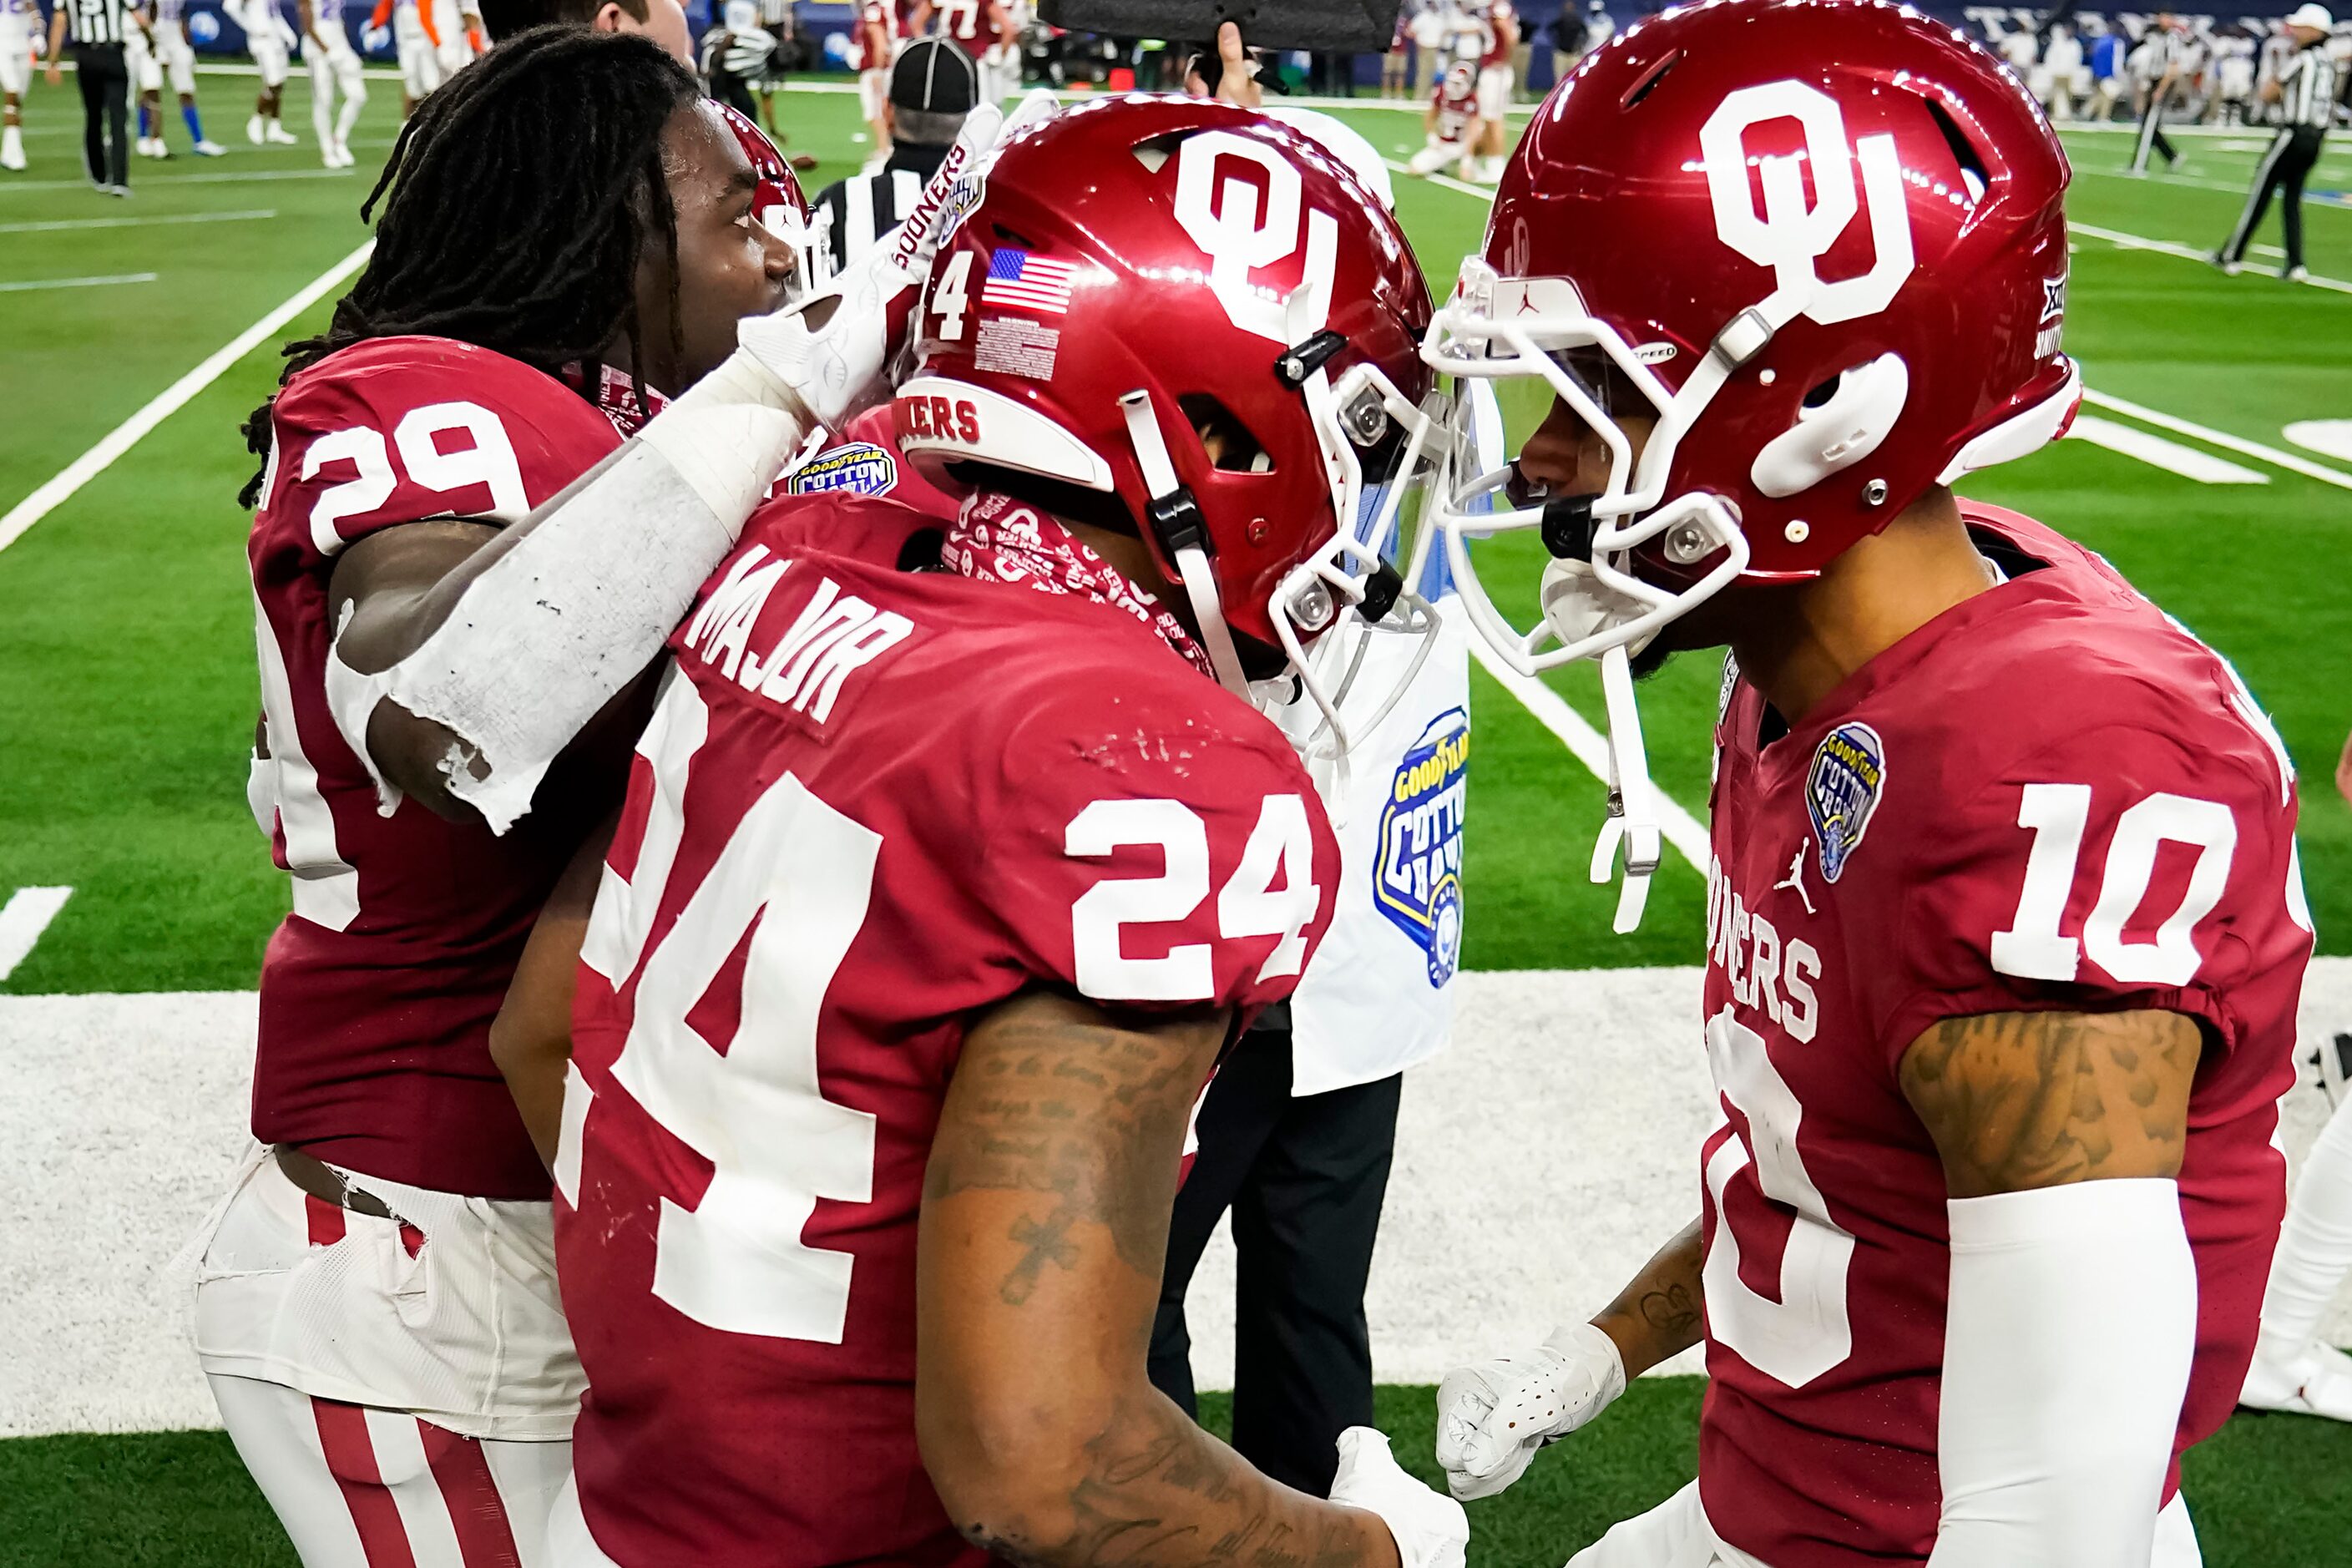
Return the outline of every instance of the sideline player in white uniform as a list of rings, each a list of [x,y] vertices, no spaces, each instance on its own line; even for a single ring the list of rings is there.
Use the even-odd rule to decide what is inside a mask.
[[[310,76],[313,96],[312,119],[325,168],[349,168],[355,162],[347,146],[348,134],[368,100],[362,64],[346,34],[342,14],[343,0],[297,0],[302,25],[302,56]],[[340,113],[335,112],[338,93],[341,99]]]
[[[420,101],[445,79],[438,48],[439,36],[419,0],[379,0],[369,24],[371,31],[389,26],[403,81],[403,120],[408,118]]]
[[[221,156],[226,150],[205,135],[195,99],[194,56],[186,36],[184,20],[185,0],[153,0],[150,33],[152,46],[139,79],[141,110],[149,129],[150,156],[167,157],[171,155],[163,135],[161,89],[166,77],[177,99],[180,114],[198,156]]]
[[[487,47],[485,33],[476,0],[431,0],[441,77],[444,81],[472,62]]]
[[[241,5],[227,14],[246,30],[248,53],[259,72],[261,87],[247,128],[249,142],[255,145],[268,143],[293,145],[299,140],[282,127],[283,88],[290,72],[290,58],[296,37],[279,11],[277,0],[242,0]]]
[[[29,83],[38,15],[34,0],[0,0],[0,170],[21,171],[26,167],[21,128],[21,101]]]

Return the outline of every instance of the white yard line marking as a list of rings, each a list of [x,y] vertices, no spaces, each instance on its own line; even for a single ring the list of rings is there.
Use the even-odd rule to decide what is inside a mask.
[[[51,232],[223,222],[267,220],[278,216],[276,209],[252,209],[236,211],[213,212],[136,217],[110,217],[0,223],[0,234]]]
[[[2274,447],[2255,442],[2086,387],[2084,395],[2085,403],[2230,450],[2347,490],[2352,490],[2352,474],[2297,457]]]
[[[2352,419],[2320,419],[2297,421],[2285,426],[2281,433],[2288,441],[2326,457],[2352,463]]]
[[[1521,675],[1499,663],[1475,635],[1468,640],[1471,653],[1486,673],[1514,696],[1538,721],[1559,739],[1577,760],[1601,780],[1608,777],[1607,739],[1551,688],[1537,678]],[[1655,789],[1661,835],[1695,868],[1704,870],[1709,851],[1706,827],[1660,788]]]
[[[73,892],[70,886],[18,888],[0,910],[0,981],[5,981],[28,954]]]
[[[359,269],[373,252],[372,238],[280,304],[145,405],[53,478],[0,518],[0,551],[4,551],[22,534],[120,458],[163,420],[213,384],[232,366]]]
[[[152,271],[131,274],[90,276],[47,279],[0,281],[0,293],[79,289],[155,282],[159,275]]]
[[[2210,252],[2179,244],[2105,228],[2069,219],[2069,232],[2107,241],[2122,248],[2155,252],[2210,266]],[[2306,285],[2334,291],[2352,294],[2352,281],[2313,275],[2300,280]]]
[[[2067,433],[2069,438],[2078,438],[2203,484],[2248,485],[2270,483],[2269,476],[2139,429],[2090,415],[2078,415]]]
[[[350,179],[356,177],[353,170],[268,170],[245,173],[216,173],[181,174],[141,174],[134,171],[134,192],[152,186],[184,184],[220,184],[287,180]],[[0,195],[90,188],[87,178],[0,182]]]

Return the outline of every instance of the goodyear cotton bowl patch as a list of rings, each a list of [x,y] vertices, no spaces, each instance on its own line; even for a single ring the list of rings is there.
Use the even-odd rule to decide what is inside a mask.
[[[1443,987],[1458,969],[1462,930],[1462,837],[1469,747],[1467,710],[1456,708],[1436,718],[1406,752],[1393,776],[1381,819],[1375,892],[1380,911],[1424,952],[1432,988]]]
[[[898,484],[898,473],[896,456],[880,446],[867,442],[854,442],[823,451],[788,478],[785,489],[792,494],[812,494],[843,491],[869,496],[888,494]]]
[[[1884,790],[1886,770],[1883,739],[1867,724],[1856,722],[1838,726],[1824,738],[1815,752],[1807,779],[1806,798],[1825,881],[1837,882],[1850,857],[1860,845]]]

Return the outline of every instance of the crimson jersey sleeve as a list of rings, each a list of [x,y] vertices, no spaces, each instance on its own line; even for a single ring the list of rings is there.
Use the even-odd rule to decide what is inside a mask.
[[[1278,731],[1172,657],[1150,680],[1121,677],[1117,692],[1065,681],[1013,728],[991,782],[994,808],[980,868],[983,894],[1032,974],[1105,1005],[1161,1008],[1217,1005],[1247,1016],[1291,994],[1332,911],[1339,867],[1338,846],[1308,777]]]
[[[614,448],[621,439],[607,417],[563,383],[501,354],[448,339],[412,337],[378,340],[347,348],[295,377],[272,406],[273,445],[250,549],[257,582],[281,580],[314,569],[367,534],[402,523],[443,517],[517,522]]]
[[[2293,852],[2294,795],[2284,757],[2258,719],[2220,710],[2174,714],[2163,725],[2134,714],[2084,724],[1998,767],[1980,787],[1955,793],[1955,819],[1908,836],[1909,854],[1888,861],[1895,882],[1876,894],[1877,920],[1848,923],[1847,931],[1895,933],[1885,946],[1848,955],[1878,1038],[1895,1063],[1920,1032],[1941,1018],[2001,1011],[2165,1009],[2198,1018],[2222,1049],[2234,1048],[2246,1030],[2241,1001],[2257,979],[2308,941]]]

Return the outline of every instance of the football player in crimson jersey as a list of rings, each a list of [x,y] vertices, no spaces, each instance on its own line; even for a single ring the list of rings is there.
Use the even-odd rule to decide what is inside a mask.
[[[1433,89],[1425,116],[1425,145],[1409,162],[1408,173],[1424,177],[1454,163],[1461,178],[1470,180],[1478,173],[1474,163],[1486,131],[1479,102],[1475,68],[1466,60],[1451,65]]]
[[[565,27],[518,37],[433,96],[405,130],[373,200],[388,193],[370,265],[247,430],[268,461],[248,494],[265,712],[251,779],[254,811],[294,882],[293,912],[271,940],[262,972],[253,1127],[258,1144],[203,1246],[196,1309],[199,1350],[230,1432],[310,1565],[429,1558],[452,1531],[471,1562],[536,1546],[564,1466],[581,1379],[555,1294],[547,1179],[488,1049],[488,1031],[541,899],[587,828],[619,798],[626,753],[574,756],[537,793],[552,753],[489,816],[461,737],[507,732],[447,684],[468,670],[530,693],[530,710],[596,710],[646,662],[732,535],[646,526],[662,473],[624,436],[663,391],[677,395],[656,426],[677,452],[715,417],[727,460],[753,470],[752,439],[772,443],[775,472],[826,391],[857,380],[836,361],[823,388],[747,359],[738,331],[782,361],[814,336],[789,311],[796,265],[762,207],[798,200],[786,171],[701,97],[694,79],[650,41]],[[626,625],[608,619],[583,646],[560,647],[528,621],[537,612],[592,629],[587,605],[628,606],[651,641],[625,654]],[[848,331],[866,308],[834,299],[827,331]],[[518,574],[531,580],[520,608],[493,591]],[[747,412],[758,388],[790,408]],[[521,647],[466,640],[517,633]]]
[[[913,370],[894,398],[901,448],[967,502],[952,521],[837,493],[785,497],[760,513],[684,624],[609,857],[574,882],[600,888],[588,921],[551,905],[499,1026],[510,1074],[569,1079],[561,1097],[525,1092],[555,1153],[562,1281],[591,1384],[551,1540],[557,1564],[1076,1562],[1196,1563],[1213,1541],[1235,1563],[1460,1563],[1466,1530],[1458,1506],[1402,1473],[1376,1432],[1350,1431],[1329,1501],[1266,1480],[1150,1387],[1144,1360],[1191,1105],[1248,1017],[1291,990],[1329,918],[1337,849],[1300,759],[1248,699],[1253,679],[1328,690],[1308,646],[1344,615],[1424,635],[1433,623],[1364,540],[1361,503],[1419,449],[1426,291],[1401,232],[1363,188],[1298,135],[1234,106],[1129,98],[1074,109],[1004,146],[932,265]]]
[[[2312,941],[2294,855],[2294,776],[2274,732],[2230,668],[2085,550],[2033,520],[1954,498],[1958,476],[2038,447],[2072,416],[2080,377],[2059,346],[2066,273],[2063,153],[2032,101],[1992,58],[1908,8],[1844,0],[1732,0],[1658,16],[1591,55],[1537,116],[1499,190],[1486,247],[1432,328],[1430,362],[1458,376],[1538,376],[1555,402],[1514,465],[1441,476],[1433,510],[1473,620],[1517,668],[1601,658],[1619,797],[1599,869],[1622,851],[1633,896],[1656,851],[1627,655],[1729,644],[1713,798],[1705,1043],[1723,1119],[1701,1151],[1701,1212],[1602,1313],[1529,1352],[1456,1371],[1441,1386],[1439,1455],[1459,1496],[1498,1490],[1645,1368],[1704,1339],[1710,1378],[1694,1486],[1577,1556],[1578,1568],[2182,1565],[2197,1562],[2178,1457],[2223,1422],[2244,1378],[2284,1194],[2275,1103],[2290,1084],[2297,994]],[[1542,624],[1522,634],[1497,601],[1488,532],[1534,531],[1555,557],[1522,597]]]

